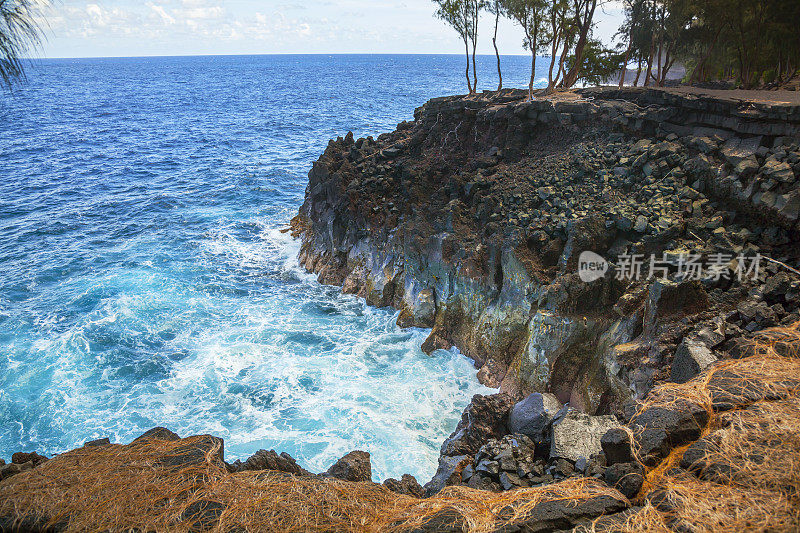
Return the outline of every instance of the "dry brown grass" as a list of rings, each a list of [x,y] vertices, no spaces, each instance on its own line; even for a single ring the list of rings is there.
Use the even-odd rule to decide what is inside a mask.
[[[364,532],[405,531],[421,526],[442,511],[454,511],[462,516],[466,530],[477,533],[492,531],[500,524],[517,520],[540,502],[562,500],[576,501],[606,495],[622,499],[620,494],[595,480],[577,479],[547,487],[494,494],[461,487],[447,488],[434,498],[420,499],[396,494],[374,483],[349,483],[327,479],[295,477],[267,471],[232,474],[213,460],[213,450],[201,464],[175,468],[164,464],[164,457],[173,455],[193,440],[175,442],[155,441],[143,446],[109,446],[101,448],[82,448],[57,457],[34,470],[15,476],[0,486],[0,516],[14,515],[24,522],[62,526],[67,531],[188,531],[202,529],[213,531],[305,532],[309,531]],[[197,511],[203,508],[203,502],[216,502],[209,515],[219,519],[204,522]]]
[[[640,409],[689,400],[706,408],[712,417],[702,437],[710,442],[701,460],[694,465],[695,474],[676,468],[690,444],[674,450],[669,457],[648,473],[640,504],[645,506],[621,524],[610,525],[599,522],[589,531],[656,532],[681,530],[703,532],[779,532],[800,531],[800,391],[796,382],[800,375],[800,331],[795,327],[770,330],[759,335],[749,358],[724,362],[697,379],[683,385],[669,384],[655,389]],[[714,414],[712,407],[713,399],[721,390],[714,388],[715,377],[726,376],[738,384],[742,394],[728,394],[728,398],[743,399],[763,395],[767,397],[740,409]],[[653,492],[659,495],[652,503],[643,496]]]

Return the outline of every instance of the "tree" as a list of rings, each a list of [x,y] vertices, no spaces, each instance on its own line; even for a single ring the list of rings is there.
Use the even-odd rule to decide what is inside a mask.
[[[583,63],[583,56],[586,45],[590,37],[590,32],[592,27],[594,14],[599,0],[572,0],[571,13],[576,30],[577,40],[573,54],[575,59],[570,69],[565,75],[561,84],[563,88],[570,88],[577,82],[580,77],[580,70]]]
[[[16,81],[24,79],[24,56],[41,43],[41,30],[36,17],[36,7],[41,4],[35,0],[0,0],[0,85],[10,90]]]
[[[478,86],[476,59],[476,54],[478,29],[482,0],[464,0],[468,8],[468,13],[467,17],[469,33],[469,38],[472,45],[473,86],[473,92],[477,93],[478,89],[477,84]]]
[[[622,41],[620,45],[624,51],[621,61],[619,87],[622,88],[626,78],[628,66],[631,59],[637,59],[641,65],[641,58],[639,42],[640,38],[638,34],[644,17],[646,0],[624,0],[625,19],[618,31],[616,35],[622,37]],[[638,82],[638,76],[636,82]]]
[[[500,0],[491,0],[484,3],[484,6],[495,18],[494,32],[492,40],[496,56],[499,81],[498,86],[498,91],[502,90],[503,86],[503,82],[501,66],[501,61],[497,41],[499,22],[503,11]]]
[[[619,68],[621,58],[624,54],[605,48],[599,40],[590,38],[587,42],[582,55],[582,63],[576,71],[580,73],[578,80],[583,81],[590,85],[599,85],[610,79]],[[572,56],[566,59],[571,70],[575,57]]]
[[[546,0],[502,0],[501,3],[505,13],[522,27],[525,35],[524,47],[530,51],[532,56],[531,73],[529,84],[529,98],[533,100],[533,86],[535,81],[536,53],[548,43],[544,40],[545,34],[543,30],[547,8]]]
[[[800,3],[796,0],[626,0],[626,20],[620,32],[627,35],[629,57],[622,59],[625,65],[632,59],[639,63],[636,85],[644,64],[646,68],[644,85],[663,86],[674,63],[680,59],[689,70],[688,82],[694,83],[716,79],[732,79],[745,88],[753,88],[772,83],[780,85],[796,75],[800,66],[800,35],[795,26],[800,17]]]
[[[551,0],[547,10],[547,18],[549,22],[548,34],[546,39],[550,44],[550,63],[548,73],[548,86],[546,92],[551,93],[559,83],[562,73],[567,52],[574,37],[574,27],[569,23],[568,18],[569,5],[568,0]],[[554,69],[557,57],[559,57],[559,67],[554,77]]]
[[[479,14],[482,4],[481,0],[433,0],[438,5],[436,16],[454,28],[464,42],[467,62],[466,75],[469,93],[474,94],[477,90],[477,82],[476,55]],[[472,65],[473,77],[470,81],[470,43],[472,47]]]

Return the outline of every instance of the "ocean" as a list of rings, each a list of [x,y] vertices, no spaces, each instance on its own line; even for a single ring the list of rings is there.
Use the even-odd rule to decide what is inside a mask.
[[[371,308],[358,298],[320,284],[297,264],[298,244],[282,231],[302,203],[309,169],[331,139],[353,130],[357,137],[389,131],[431,97],[465,92],[464,59],[458,56],[215,56],[206,57],[40,60],[30,66],[27,83],[12,94],[0,94],[0,458],[21,450],[56,454],[103,436],[124,444],[153,426],[166,426],[184,436],[209,433],[225,439],[226,460],[244,459],[261,448],[291,453],[307,470],[322,471],[352,449],[370,451],[375,481],[410,473],[424,483],[435,472],[439,447],[474,394],[495,392],[478,384],[472,362],[454,350],[426,355],[419,349],[427,331],[398,329],[394,310]],[[527,86],[528,57],[505,57],[506,85]],[[480,57],[480,89],[496,88],[494,57]]]

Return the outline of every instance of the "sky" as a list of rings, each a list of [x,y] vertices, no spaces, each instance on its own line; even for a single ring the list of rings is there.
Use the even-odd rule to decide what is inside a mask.
[[[435,6],[430,0],[71,0],[57,0],[46,13],[48,39],[38,54],[43,57],[112,57],[166,55],[244,54],[435,53],[463,53],[463,46],[456,33],[434,17]],[[595,34],[606,42],[610,41],[622,18],[618,2],[608,2],[597,10]],[[502,54],[525,54],[522,32],[510,21],[501,21],[498,43]],[[494,54],[491,42],[494,21],[486,14],[479,35],[479,53]]]

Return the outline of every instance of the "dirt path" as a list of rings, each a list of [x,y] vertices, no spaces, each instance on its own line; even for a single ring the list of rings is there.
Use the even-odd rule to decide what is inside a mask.
[[[713,97],[723,99],[745,101],[772,104],[779,104],[800,105],[800,91],[774,91],[752,90],[724,90],[704,89],[692,87],[678,87],[676,88],[668,88],[658,89],[674,94],[693,95]]]

